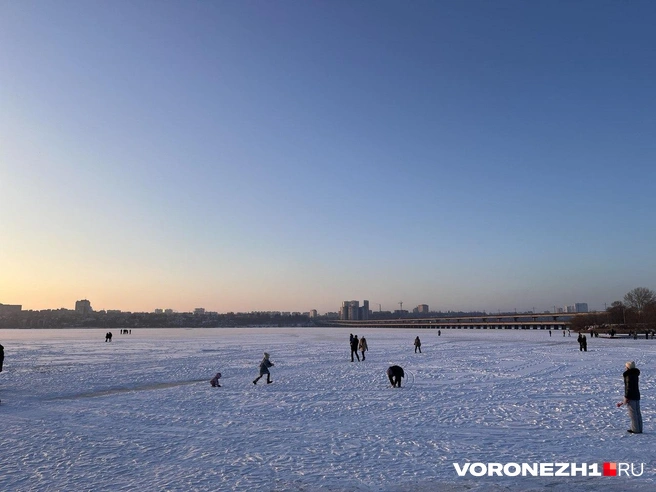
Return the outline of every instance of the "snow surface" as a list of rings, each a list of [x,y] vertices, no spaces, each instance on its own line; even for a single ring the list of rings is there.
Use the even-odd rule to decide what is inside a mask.
[[[654,429],[652,425],[656,340],[590,339],[587,353],[579,352],[576,338],[543,331],[443,330],[440,338],[434,330],[363,329],[370,349],[364,362],[349,362],[348,329],[279,328],[275,329],[133,329],[132,335],[115,334],[111,343],[104,342],[105,330],[0,330],[6,356],[0,384],[0,491],[143,490],[147,491],[228,490],[368,491],[553,490],[656,490]],[[458,477],[453,462],[551,462],[600,463],[608,462],[646,463],[642,477]],[[640,369],[644,435],[629,435],[627,410],[615,408],[623,393],[622,371],[626,360],[635,360]],[[271,353],[273,384],[252,384],[264,351]],[[384,371],[393,363],[407,369],[402,389],[391,388]],[[212,388],[208,382],[217,371],[222,371],[221,388]],[[422,354],[414,354],[413,341],[418,334],[422,340]]]

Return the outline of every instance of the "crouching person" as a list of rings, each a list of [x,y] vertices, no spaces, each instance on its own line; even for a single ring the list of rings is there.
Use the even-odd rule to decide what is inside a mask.
[[[215,376],[210,380],[210,383],[212,387],[221,387],[220,383],[219,385],[219,380],[221,377],[222,376],[220,372],[217,372]]]
[[[405,376],[403,368],[397,365],[392,365],[387,370],[387,374],[391,384],[392,384],[392,387],[396,387],[401,388],[401,379]]]

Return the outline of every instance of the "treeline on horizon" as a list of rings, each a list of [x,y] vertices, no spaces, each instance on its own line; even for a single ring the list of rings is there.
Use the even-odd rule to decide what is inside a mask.
[[[656,292],[646,287],[639,287],[632,290],[625,295],[622,301],[615,301],[603,312],[576,316],[571,321],[571,329],[577,331],[585,331],[590,329],[603,330],[626,330],[634,332],[643,332],[656,330]]]
[[[174,328],[187,327],[191,328],[204,327],[208,328],[262,326],[282,327],[289,326],[321,326],[323,322],[336,319],[337,313],[311,318],[308,314],[296,313],[269,313],[265,312],[237,313],[230,312],[223,314],[211,312],[201,314],[191,313],[144,313],[96,311],[84,314],[69,310],[27,310],[18,312],[0,315],[0,328],[98,328],[109,329],[132,328]],[[475,311],[468,312],[460,311],[436,312],[421,314],[404,312],[372,311],[369,319],[397,319],[401,317],[436,317],[459,316],[480,316],[486,313]]]
[[[227,327],[268,326],[314,326],[309,316],[297,313],[287,315],[268,313],[228,313],[224,314],[210,313],[199,314],[189,313],[175,313],[171,314],[149,313],[113,312],[109,313],[102,311],[82,314],[71,311],[45,310],[47,311],[24,311],[5,315],[0,318],[0,328],[96,328],[109,329],[132,328],[174,328],[187,327],[191,328],[204,327],[208,328]]]

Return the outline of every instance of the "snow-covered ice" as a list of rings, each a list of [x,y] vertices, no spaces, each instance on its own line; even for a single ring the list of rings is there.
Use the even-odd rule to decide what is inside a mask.
[[[113,342],[104,342],[105,330],[0,330],[6,356],[0,384],[0,491],[86,490],[195,491],[235,490],[422,491],[445,490],[655,490],[654,387],[656,340],[590,338],[587,352],[579,352],[576,338],[544,331],[444,330],[378,329],[363,330],[369,346],[365,362],[350,362],[349,329],[280,328],[276,329],[134,329],[130,336],[113,329]],[[452,463],[495,462],[645,463],[642,477],[459,477]],[[628,435],[629,419],[626,410],[615,406],[623,397],[622,373],[626,360],[635,360],[640,370],[644,435]],[[273,384],[252,384],[264,351],[271,353]],[[384,371],[391,363],[403,366],[407,372],[401,389],[391,388]],[[218,371],[222,372],[221,388],[210,387],[209,380]],[[423,353],[414,354],[413,341],[419,334]]]

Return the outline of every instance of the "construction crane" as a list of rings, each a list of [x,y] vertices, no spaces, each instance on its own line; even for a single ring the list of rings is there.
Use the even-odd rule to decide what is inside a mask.
[[[399,301],[400,309],[400,311],[402,311],[403,301]]]

